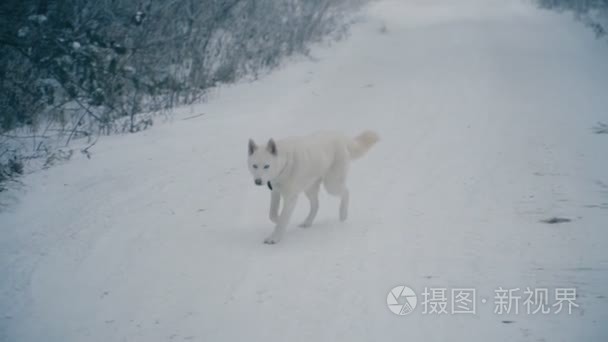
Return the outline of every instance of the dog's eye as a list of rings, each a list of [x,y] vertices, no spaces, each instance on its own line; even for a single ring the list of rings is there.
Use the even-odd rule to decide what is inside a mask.
[[[264,169],[267,169],[271,166],[267,164],[267,165],[264,166]]]
[[[252,166],[255,170],[256,168],[257,170],[258,166],[257,164],[253,164]]]

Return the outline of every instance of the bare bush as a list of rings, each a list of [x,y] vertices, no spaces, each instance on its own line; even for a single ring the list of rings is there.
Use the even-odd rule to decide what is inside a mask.
[[[287,55],[306,52],[307,43],[319,39],[336,28],[345,10],[355,1],[343,0],[265,0],[255,1],[233,0],[97,0],[4,0],[0,6],[0,133],[5,139],[0,148],[7,151],[13,148],[16,130],[23,137],[32,137],[32,150],[39,152],[49,149],[46,142],[60,137],[68,144],[72,139],[122,131],[136,132],[152,125],[152,118],[137,116],[143,112],[167,110],[175,106],[200,100],[207,89],[221,83],[232,82],[246,75],[256,75],[260,70],[273,68]],[[6,156],[0,163],[6,165]]]
[[[540,7],[550,9],[561,11],[569,11],[573,12],[576,18],[592,29],[598,38],[605,37],[608,33],[608,0],[537,0],[540,6]]]

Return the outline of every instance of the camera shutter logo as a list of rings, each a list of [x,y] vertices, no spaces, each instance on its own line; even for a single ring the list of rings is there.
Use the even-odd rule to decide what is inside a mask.
[[[413,290],[406,286],[396,286],[388,293],[387,298],[387,305],[390,311],[397,315],[406,315],[412,312],[415,308],[417,304],[417,297]]]

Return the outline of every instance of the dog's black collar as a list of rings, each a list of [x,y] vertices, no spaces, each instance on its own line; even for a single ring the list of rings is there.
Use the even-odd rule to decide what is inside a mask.
[[[272,191],[273,189],[270,181],[268,181],[267,184],[268,188]]]

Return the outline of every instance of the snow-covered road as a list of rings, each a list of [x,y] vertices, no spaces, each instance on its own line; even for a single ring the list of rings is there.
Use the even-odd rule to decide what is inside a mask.
[[[569,15],[543,11],[524,1],[387,0],[370,4],[345,41],[312,49],[314,59],[296,58],[260,81],[220,88],[206,104],[181,109],[172,120],[142,133],[104,138],[94,147],[92,160],[80,156],[69,162],[28,176],[18,202],[0,214],[0,341],[337,341],[405,340],[420,341],[600,341],[608,338],[608,135],[594,134],[591,128],[599,121],[608,122],[608,46]],[[354,134],[366,128],[377,130],[383,140],[364,158],[354,163],[350,177],[351,209],[348,222],[337,222],[337,200],[323,193],[317,223],[307,230],[292,225],[281,244],[271,246],[261,243],[273,227],[267,218],[268,189],[254,186],[245,164],[247,138],[278,138],[329,128]],[[476,314],[424,314],[421,295],[425,288],[447,288],[448,312],[453,288],[476,288]],[[524,288],[548,288],[552,305],[556,288],[576,288],[577,296],[573,313],[526,314]],[[387,292],[396,285],[409,285],[418,295],[418,307],[410,315],[396,316],[386,307]],[[495,314],[495,290],[520,288],[519,314]],[[301,199],[293,220],[297,223],[305,217],[308,203]],[[556,217],[571,219],[571,223],[549,224],[540,221]]]

